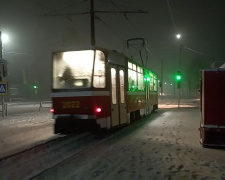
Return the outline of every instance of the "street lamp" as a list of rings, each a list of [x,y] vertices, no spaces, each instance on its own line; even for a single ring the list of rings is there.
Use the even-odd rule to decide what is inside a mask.
[[[180,106],[180,96],[181,82],[180,80],[181,80],[181,76],[177,75],[176,79],[177,78],[180,78],[178,79],[177,80],[178,85],[177,83],[178,86],[177,87],[179,91],[178,92],[178,109]],[[179,71],[178,71],[180,75],[181,71],[181,56],[182,46],[180,42],[179,58]],[[177,33],[179,34],[176,34],[176,37],[179,41],[182,37],[181,34]]]
[[[176,38],[179,39],[182,37],[181,34],[177,33],[179,34],[176,34]]]
[[[1,33],[1,30],[0,32],[0,79],[2,82],[2,77],[8,76],[7,75],[7,64],[6,60],[3,59],[3,43],[7,43],[9,40],[9,38],[7,34]]]
[[[179,70],[181,70],[181,52],[182,46],[180,42],[180,51],[179,64]],[[176,37],[179,41],[182,37],[182,36],[179,32],[177,35],[176,33]]]
[[[0,31],[0,59],[3,59],[3,54],[2,56],[3,52],[3,43],[5,43],[9,42],[9,36],[7,34],[3,33]]]
[[[9,40],[9,38],[7,34],[2,34],[1,37],[2,43],[7,43]]]

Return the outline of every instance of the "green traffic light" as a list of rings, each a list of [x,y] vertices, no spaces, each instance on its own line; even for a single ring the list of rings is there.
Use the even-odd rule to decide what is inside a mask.
[[[177,71],[175,78],[177,81],[181,81],[182,78],[181,73],[180,71]]]
[[[35,89],[37,89],[37,86],[35,85],[32,87]]]
[[[177,80],[181,80],[181,76],[179,75],[177,75],[176,78]]]

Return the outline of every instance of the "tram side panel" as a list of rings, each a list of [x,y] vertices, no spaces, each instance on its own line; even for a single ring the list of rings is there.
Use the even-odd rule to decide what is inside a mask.
[[[141,116],[144,115],[144,111],[146,106],[145,99],[145,92],[128,92],[127,95],[127,113],[131,114],[130,115],[130,119],[133,120],[137,118],[141,115]]]
[[[146,97],[145,92],[128,92],[127,95],[127,111],[129,115],[130,113],[130,119],[133,120],[141,116],[145,115],[145,110],[147,105],[146,102]],[[152,92],[151,91],[149,100],[150,102],[150,113],[155,110],[158,109],[158,93],[156,92]]]
[[[158,92],[151,92],[150,95],[150,105],[153,111],[157,109],[158,109]]]

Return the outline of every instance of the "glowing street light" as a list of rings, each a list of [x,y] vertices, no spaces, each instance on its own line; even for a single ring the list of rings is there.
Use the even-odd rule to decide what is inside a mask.
[[[182,37],[181,34],[176,34],[176,38],[179,39]]]
[[[5,43],[9,42],[9,36],[7,34],[3,33],[0,31],[0,59],[4,58],[2,57],[3,51],[3,43]]]
[[[2,43],[5,43],[9,41],[9,36],[6,34],[2,34],[1,37]]]

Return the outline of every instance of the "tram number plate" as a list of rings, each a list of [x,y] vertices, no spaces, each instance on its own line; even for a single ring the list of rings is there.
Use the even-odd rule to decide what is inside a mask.
[[[78,101],[63,101],[62,104],[62,108],[80,108],[80,102]]]

